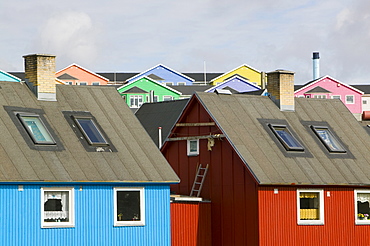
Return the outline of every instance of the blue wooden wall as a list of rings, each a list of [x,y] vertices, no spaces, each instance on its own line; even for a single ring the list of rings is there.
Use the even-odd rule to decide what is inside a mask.
[[[24,245],[31,246],[35,245],[40,246],[48,245],[61,246],[80,246],[84,245],[93,246],[102,246],[107,245],[111,246],[122,245],[128,246],[134,245],[147,246],[170,246],[170,202],[169,185],[143,186],[137,185],[133,187],[145,187],[145,200],[146,226],[132,226],[114,227],[113,206],[113,187],[131,187],[119,185],[120,186],[90,185],[82,186],[82,191],[79,186],[59,186],[62,187],[74,187],[75,197],[75,227],[71,228],[41,228],[41,187],[59,187],[57,186],[23,185],[23,191],[18,191],[18,185],[0,185],[0,245],[15,246],[19,246]]]

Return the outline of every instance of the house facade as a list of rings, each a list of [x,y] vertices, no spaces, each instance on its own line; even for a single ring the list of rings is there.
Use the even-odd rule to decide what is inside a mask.
[[[370,163],[368,152],[370,145],[370,137],[340,100],[328,100],[300,98],[294,98],[294,78],[291,72],[278,70],[268,74],[271,98],[267,97],[233,94],[225,95],[210,93],[198,93],[191,98],[173,128],[161,150],[182,181],[178,184],[172,185],[171,190],[178,194],[190,194],[198,165],[210,165],[200,197],[211,201],[212,237],[212,245],[293,245],[367,245],[369,241],[368,232],[370,228]]]
[[[148,77],[142,77],[127,84],[120,86],[117,90],[122,97],[129,106],[131,108],[135,109],[140,108],[143,103],[150,102],[152,99],[152,102],[157,102],[175,100],[179,99],[182,93],[175,90]]]
[[[162,64],[159,64],[147,70],[128,79],[127,78],[127,82],[130,82],[135,81],[143,77],[147,77],[159,83],[161,83],[167,85],[192,85],[195,80],[166,66]]]
[[[266,82],[266,74],[248,65],[244,64],[240,66],[215,78],[214,78],[209,82],[213,85],[216,85],[221,83],[225,81],[231,77],[235,75],[238,75],[249,81],[249,82],[261,87],[263,87]]]
[[[242,93],[256,91],[261,90],[261,87],[258,86],[254,83],[250,83],[249,81],[237,74],[216,85],[206,90],[205,92],[213,92],[218,89],[229,90],[235,93]]]
[[[55,76],[69,85],[106,85],[109,83],[109,79],[106,78],[81,66],[77,64],[72,64],[67,67],[56,72]]]
[[[95,86],[65,86],[55,84],[55,56],[34,54],[25,56],[25,70],[28,83],[15,83],[1,82],[0,101],[1,136],[0,141],[0,214],[0,232],[3,245],[58,245],[62,246],[85,245],[171,245],[170,230],[170,184],[178,182],[178,178],[114,88]]]
[[[18,82],[22,81],[21,80],[21,79],[11,74],[4,71],[0,70],[0,81]]]
[[[361,118],[362,111],[362,96],[364,93],[360,90],[354,87],[341,82],[329,76],[325,76],[312,81],[307,83],[297,90],[295,91],[294,95],[297,97],[313,98],[326,99],[340,99],[358,120],[362,119]]]

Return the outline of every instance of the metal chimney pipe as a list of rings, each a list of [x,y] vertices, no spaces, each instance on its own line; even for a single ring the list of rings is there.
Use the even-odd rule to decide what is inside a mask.
[[[319,78],[320,77],[319,64],[319,52],[313,52],[313,80],[315,80]]]

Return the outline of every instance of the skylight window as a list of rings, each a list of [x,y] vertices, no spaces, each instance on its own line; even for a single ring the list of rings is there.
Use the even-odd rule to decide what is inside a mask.
[[[269,124],[269,126],[279,140],[282,144],[286,150],[291,151],[304,151],[304,149],[303,147],[300,143],[292,134],[289,130],[286,125]]]
[[[108,143],[97,126],[94,122],[92,118],[88,117],[79,117],[75,116],[74,119],[78,126],[81,131],[90,145],[97,145],[97,146],[101,145],[105,146],[109,144]]]
[[[311,126],[311,128],[319,138],[320,140],[324,145],[330,152],[341,153],[345,153],[347,152],[344,147],[343,147],[339,141],[329,129],[328,127],[324,126]]]
[[[39,115],[35,114],[19,113],[17,113],[17,116],[20,120],[22,124],[31,138],[34,143],[34,144],[47,145],[55,145],[56,143],[50,133],[41,119]]]

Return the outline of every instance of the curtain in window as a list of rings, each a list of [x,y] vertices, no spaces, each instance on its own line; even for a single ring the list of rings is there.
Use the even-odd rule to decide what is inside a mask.
[[[47,220],[59,220],[68,221],[69,215],[69,210],[68,206],[69,198],[69,192],[67,191],[45,191],[44,194],[44,219]]]
[[[370,204],[370,193],[357,193],[357,201],[361,202],[362,203],[369,202]]]
[[[300,192],[299,197],[300,195],[300,219],[303,220],[318,220],[320,219],[319,200],[319,193],[315,192]]]

